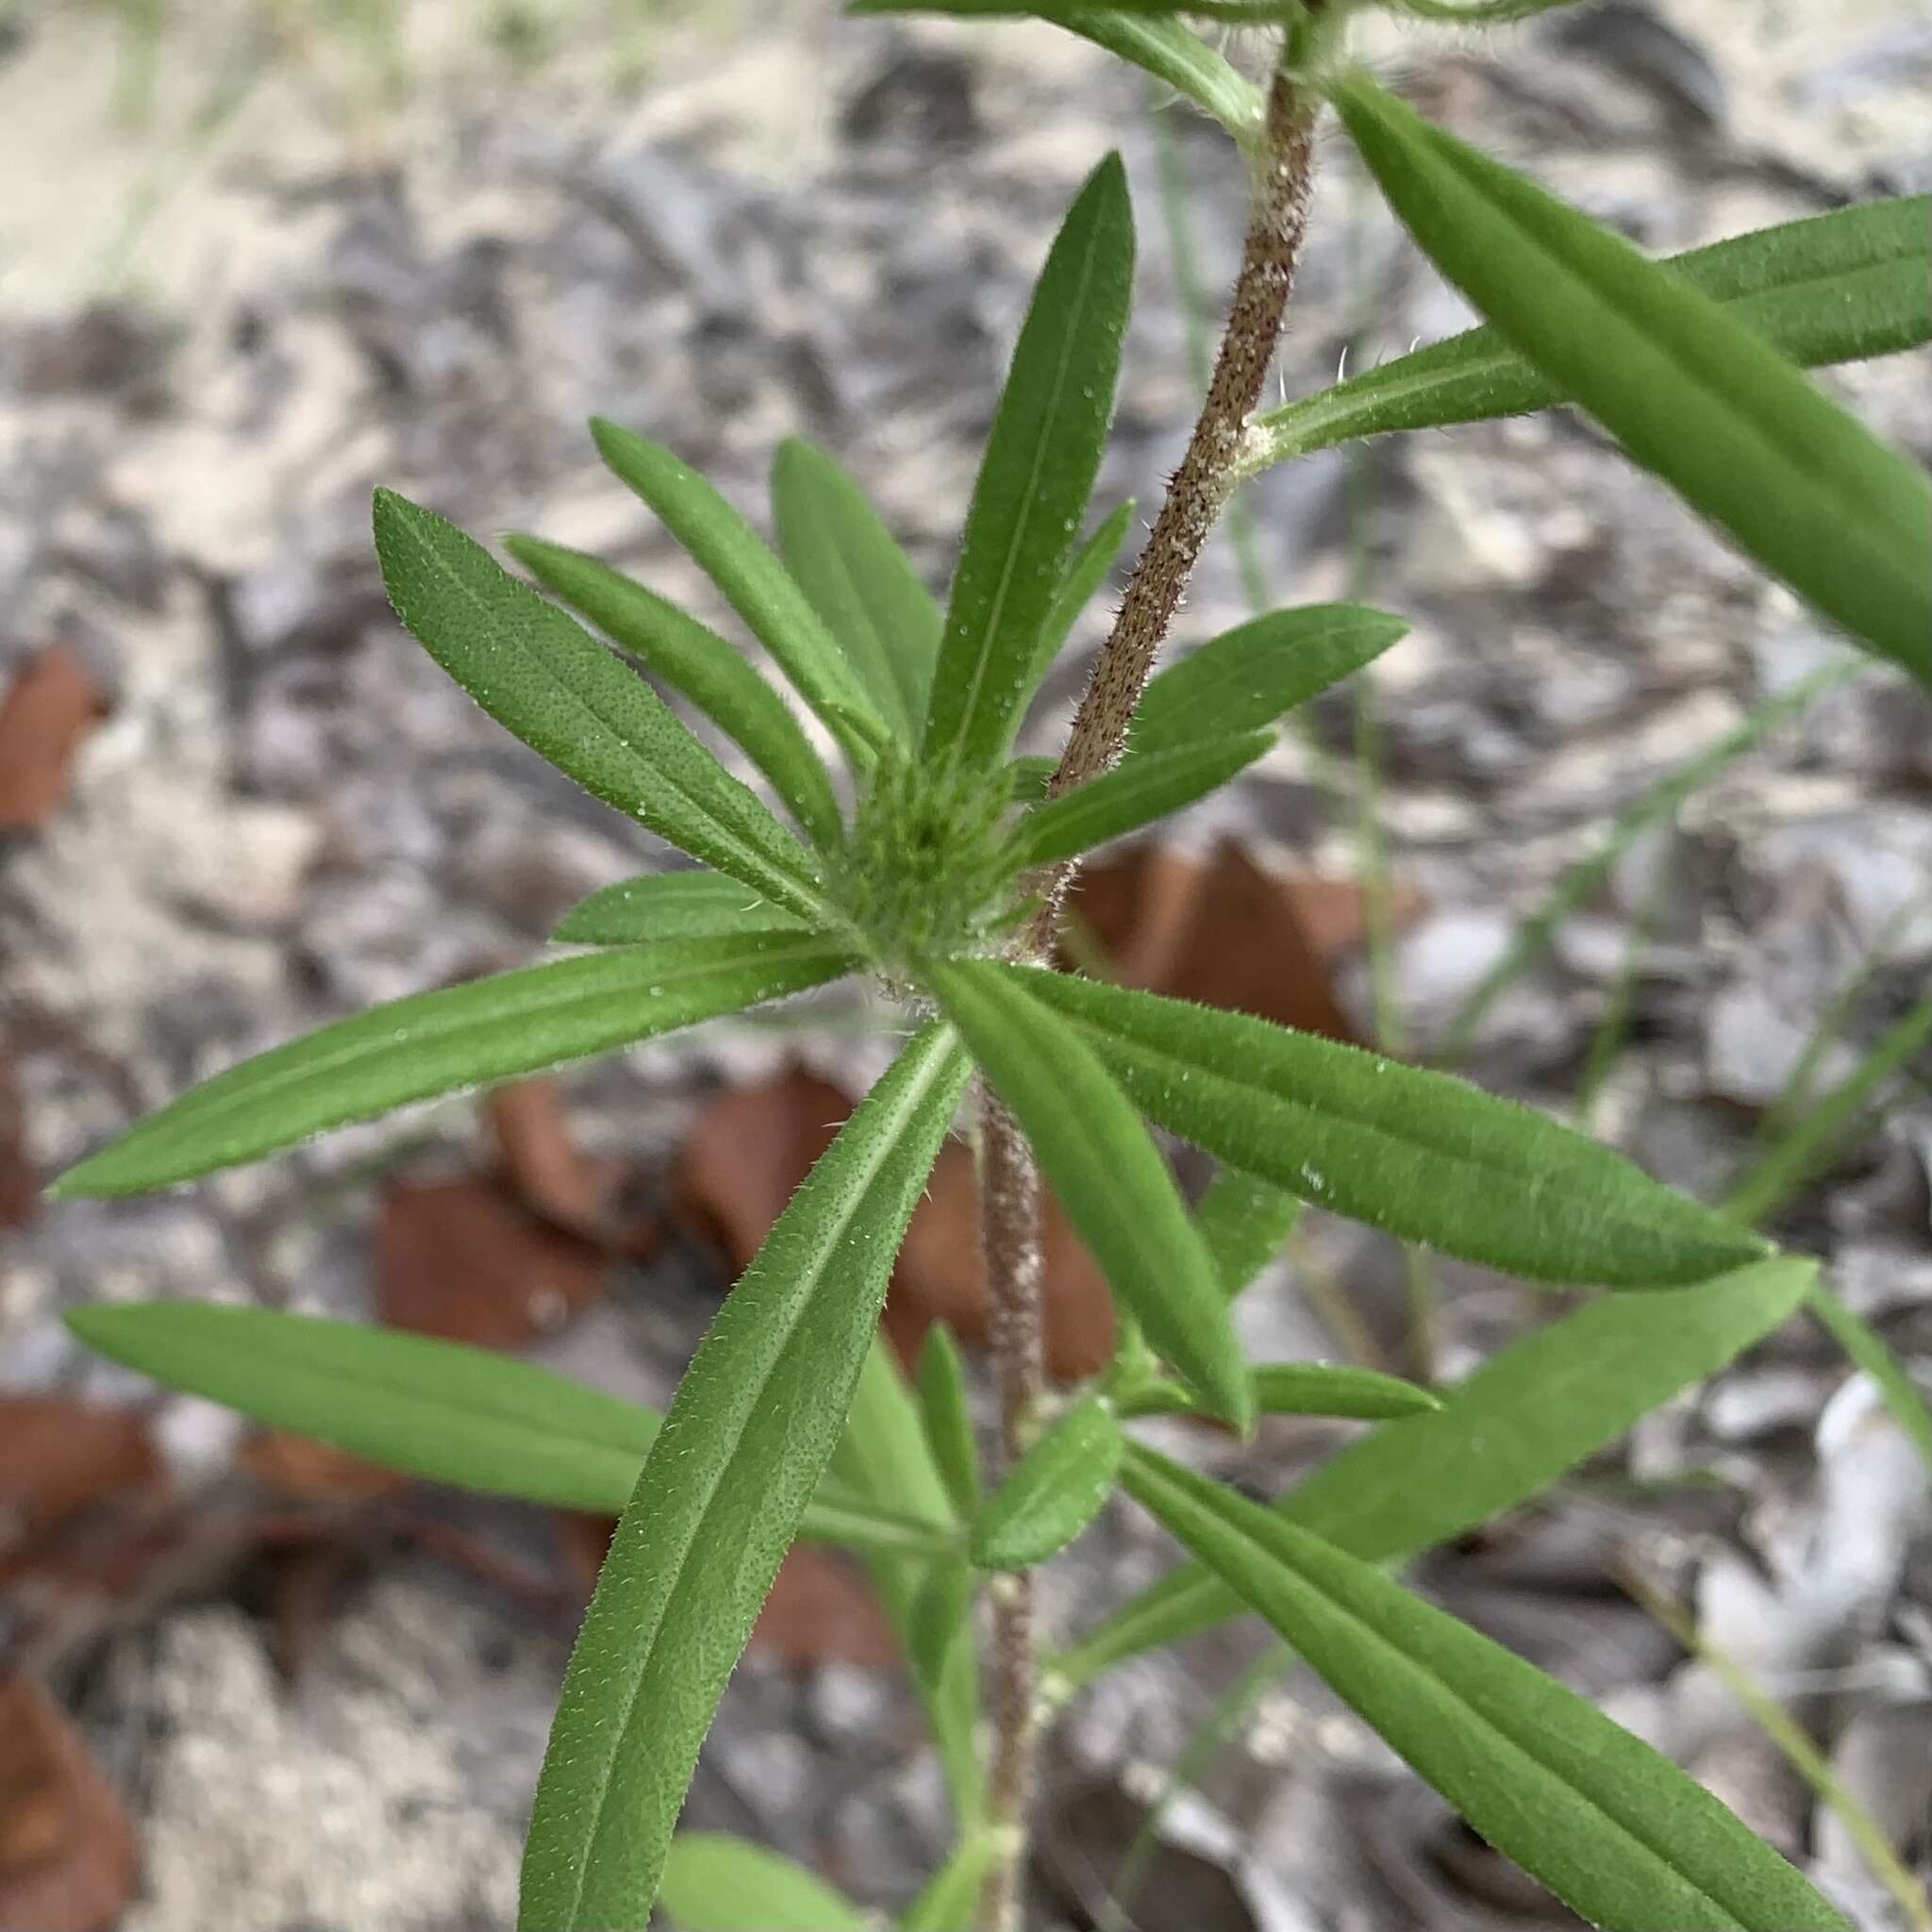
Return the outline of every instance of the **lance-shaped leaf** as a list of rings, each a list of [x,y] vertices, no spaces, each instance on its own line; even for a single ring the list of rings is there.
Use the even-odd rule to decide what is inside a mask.
[[[1351,1420],[1388,1421],[1428,1412],[1441,1407],[1441,1398],[1410,1382],[1379,1372],[1350,1366],[1298,1363],[1260,1364],[1251,1373],[1257,1409],[1261,1414],[1294,1414]],[[1127,1417],[1197,1413],[1199,1405],[1191,1392],[1174,1383],[1163,1380],[1137,1386],[1120,1401],[1121,1412]]]
[[[1622,1436],[1645,1414],[1720,1368],[1777,1326],[1797,1307],[1816,1275],[1815,1263],[1780,1257],[1692,1289],[1650,1295],[1610,1295],[1513,1343],[1447,1393],[1441,1409],[1378,1428],[1334,1457],[1276,1505],[1283,1516],[1371,1563],[1407,1558],[1529,1500]],[[1060,1676],[1076,1686],[1144,1649],[1176,1642],[1234,1614],[1239,1602],[1222,1582],[1189,1565],[1118,1611],[1058,1663]]]
[[[843,1489],[863,1497],[873,1507],[956,1531],[960,1522],[891,1348],[876,1337],[867,1357],[829,1472]],[[978,1711],[977,1670],[973,1644],[954,1642],[937,1677],[915,1673],[915,1684],[925,1707],[959,1829],[964,1830],[984,1809],[983,1774],[976,1748]],[[921,1655],[930,1629],[932,1562],[873,1555],[866,1569],[907,1655]]]
[[[873,1922],[814,1873],[750,1840],[724,1833],[683,1832],[673,1840],[664,1867],[660,1898],[680,1932],[867,1932]]]
[[[1034,986],[1058,974],[1012,969],[983,960],[927,961],[926,981],[990,1080],[1024,1129],[1074,1226],[1154,1345],[1200,1393],[1211,1410],[1244,1429],[1252,1415],[1245,1368],[1211,1259],[1191,1223],[1165,1163],[1137,1114],[1090,1048],[1040,997]]]
[[[1218,789],[1274,746],[1276,734],[1264,730],[1129,757],[1114,769],[1046,802],[1025,815],[1013,833],[1007,852],[1016,872],[1063,860],[1165,817]]]
[[[781,443],[773,465],[772,494],[780,555],[831,632],[843,642],[897,738],[911,743],[924,713],[943,618],[934,598],[856,481],[828,454],[797,437]]]
[[[1244,149],[1254,144],[1263,130],[1264,115],[1261,93],[1224,56],[1184,26],[1173,14],[1140,13],[1114,8],[1078,8],[1053,15],[1054,23],[1089,40],[1152,75],[1215,119]]]
[[[1124,173],[1118,155],[1108,155],[1081,189],[1051,249],[1019,338],[974,489],[932,683],[924,743],[926,757],[988,764],[1004,753],[1027,696],[1040,638],[1055,602],[1092,487],[1110,417],[1131,291],[1134,242]]]
[[[699,743],[647,685],[568,616],[508,573],[454,525],[389,491],[376,491],[374,516],[375,542],[385,584],[399,618],[442,668],[497,721],[595,795],[694,856],[740,879],[792,911],[811,917],[822,904],[816,864],[799,841]]]
[[[537,1794],[525,1852],[521,1923],[532,1932],[605,1932],[645,1924],[696,1755],[725,1683],[837,1441],[875,1327],[891,1267],[966,1079],[967,1064],[948,1028],[932,1024],[916,1037],[858,1108],[791,1200],[720,1312],[678,1390],[624,1514],[567,1674]]]
[[[780,930],[677,941],[575,958],[388,1003],[257,1056],[192,1090],[60,1177],[53,1191],[62,1195],[115,1195],[162,1186],[257,1159],[330,1128],[379,1116],[401,1106],[566,1064],[824,983],[852,969],[852,957],[815,934]]]
[[[712,579],[805,700],[850,750],[863,754],[865,738],[874,732],[890,737],[890,727],[874,702],[858,669],[814,610],[809,599],[743,517],[709,482],[662,446],[600,418],[590,425],[599,453],[615,475],[641,497]]]
[[[1110,1405],[1091,1392],[1057,1419],[1002,1480],[972,1523],[972,1558],[981,1569],[1021,1571],[1044,1562],[1074,1540],[1097,1517],[1111,1493],[1121,1464],[1124,1439]]]
[[[737,880],[708,870],[648,874],[619,882],[591,894],[567,914],[550,937],[558,943],[605,946],[636,945],[675,939],[722,936],[797,925],[791,915],[756,895]]]
[[[1388,199],[1424,251],[1520,352],[1592,413],[1637,460],[1654,471],[1759,562],[1868,644],[1932,683],[1932,492],[1923,473],[1831,402],[1790,362],[1721,307],[1537,186],[1425,122],[1362,75],[1337,83],[1333,95],[1353,139]]]
[[[544,586],[683,694],[747,754],[820,847],[835,842],[840,829],[839,808],[825,768],[784,700],[729,642],[667,600],[584,552],[524,535],[504,538],[505,548]]]
[[[1487,1839],[1592,1924],[1630,1932],[1677,1925],[1741,1932],[1846,1932],[1846,1921],[1799,1874],[1690,1776],[1565,1686],[1333,1544],[1176,1463],[1135,1444],[1122,1474],[1127,1491],[1269,1623],[1324,1680]]]
[[[1279,1252],[1304,1212],[1305,1203],[1295,1194],[1231,1167],[1223,1166],[1194,1208],[1192,1221],[1213,1259],[1224,1294],[1231,1301],[1248,1287]]]
[[[1287,1188],[1307,1201],[1464,1258],[1543,1281],[1651,1290],[1689,1284],[1763,1256],[1767,1244],[1713,1211],[1655,1181],[1619,1155],[1524,1107],[1489,1095],[1459,1079],[1402,1065],[1358,1049],[1235,1013],[1091,981],[989,965],[986,972],[1020,981],[1062,1016],[1147,1116],[1224,1161]]]
[[[1028,697],[1037,689],[1066,643],[1078,618],[1098,591],[1117,558],[1137,508],[1130,498],[1117,507],[1075,553],[1041,628],[1029,675]]]
[[[1357,605],[1320,605],[1273,612],[1214,638],[1156,675],[1148,685],[1131,725],[1129,761],[1271,725],[1294,708],[1373,660],[1407,632],[1407,623],[1392,615]]]
[[[1657,265],[1712,300],[1784,356],[1807,368],[1901,352],[1932,341],[1932,195],[1882,199],[1758,230],[1660,260]],[[1253,453],[1242,465],[1247,473],[1353,439],[1474,422],[1540,409],[1569,400],[1568,391],[1514,351],[1495,327],[1484,325],[1398,358],[1318,393],[1262,415],[1254,424]]]
[[[965,1385],[963,1365],[950,1328],[937,1322],[926,1333],[916,1364],[923,1424],[933,1461],[941,1474],[955,1508],[964,1520],[976,1511],[981,1497],[978,1455]]]
[[[496,1352],[376,1326],[247,1307],[158,1302],[80,1308],[66,1317],[71,1331],[95,1352],[181,1391],[225,1405],[260,1423],[323,1441],[404,1474],[485,1493],[604,1514],[624,1508],[660,1423],[658,1414]],[[867,1552],[931,1558],[958,1554],[958,1538],[928,1523],[885,1513],[829,1482],[822,1485],[801,1525],[800,1536]]]

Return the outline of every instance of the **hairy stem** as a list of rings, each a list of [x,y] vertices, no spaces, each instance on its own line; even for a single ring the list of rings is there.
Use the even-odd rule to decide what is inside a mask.
[[[1023,1455],[1044,1383],[1039,1172],[1026,1138],[1003,1104],[986,1088],[981,1095],[979,1179],[981,1239],[991,1302],[991,1328],[1000,1404],[1002,1472]],[[1020,1932],[1023,1854],[1033,1777],[1037,1697],[1032,1579],[1025,1574],[996,1577],[991,1592],[992,1615],[991,1690],[994,1744],[989,1785],[988,1822],[1008,1846],[995,1861],[985,1885],[978,1922],[985,1932]]]
[[[1249,416],[1259,402],[1289,303],[1310,197],[1315,96],[1284,72],[1275,75],[1268,98],[1265,136],[1256,156],[1250,218],[1226,325],[1200,416],[1164,500],[1073,725],[1050,791],[1058,796],[1116,763],[1153,664],[1209,532],[1238,481],[1237,463]],[[1024,1452],[1044,1381],[1039,1174],[1030,1145],[1005,1108],[988,1091],[981,1102],[981,1225],[1007,1464]],[[980,1900],[978,1932],[1021,1932],[1021,1890],[1038,1719],[1037,1671],[1031,1577],[1014,1574],[997,1578],[991,1595],[993,1746],[988,1820],[1004,1843]],[[1024,948],[1036,959],[1049,953],[1059,903],[1075,869],[1071,863],[1055,871]]]

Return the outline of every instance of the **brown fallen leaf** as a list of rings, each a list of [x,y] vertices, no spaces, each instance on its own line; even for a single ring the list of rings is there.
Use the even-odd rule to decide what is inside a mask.
[[[894,1667],[901,1657],[897,1641],[874,1591],[856,1563],[841,1553],[816,1544],[797,1543],[787,1554],[749,1640],[749,1649],[789,1669],[797,1670],[836,1659],[873,1669]]]
[[[0,1051],[0,1228],[24,1226],[37,1213],[40,1203],[39,1177],[29,1158],[26,1146],[25,1112],[12,1067],[4,1051]]]
[[[1125,984],[1227,1008],[1345,1041],[1356,1037],[1333,998],[1331,971],[1367,939],[1367,912],[1363,891],[1354,882],[1265,869],[1237,841],[1223,841],[1204,862],[1151,843],[1083,872],[1069,904],[1079,924],[1068,948],[1072,962],[1090,966],[1085,949],[1096,947],[1110,974]],[[1423,902],[1411,889],[1396,888],[1391,911],[1399,923],[1414,918]]]
[[[571,1130],[561,1088],[554,1078],[541,1077],[497,1087],[488,1097],[487,1113],[508,1181],[526,1206],[557,1226],[602,1245],[614,1256],[643,1261],[656,1252],[661,1238],[658,1223],[625,1204],[639,1175],[632,1163],[611,1157],[594,1158],[583,1153]]]
[[[492,1179],[467,1178],[438,1182],[393,1181],[382,1191],[374,1240],[377,1308],[384,1322],[416,1332],[489,1347],[515,1348],[552,1329],[599,1297],[611,1263],[595,1242],[552,1225]]]
[[[22,1555],[72,1518],[92,1507],[152,1489],[161,1478],[161,1465],[145,1420],[134,1411],[98,1407],[58,1394],[0,1397],[0,1558]]]
[[[119,1798],[98,1768],[78,1730],[40,1685],[22,1674],[0,1673],[0,1932],[108,1932],[118,1924],[134,1892],[139,1857],[134,1829]]]
[[[677,1213],[686,1225],[723,1247],[736,1272],[746,1266],[793,1191],[833,1139],[853,1104],[840,1088],[796,1066],[755,1086],[723,1091],[701,1111],[680,1152],[671,1185]],[[969,1345],[984,1341],[986,1303],[971,1152],[951,1141],[943,1148],[927,1192],[915,1210],[889,1292],[884,1328],[908,1360],[934,1322],[947,1321]],[[1055,1376],[1070,1379],[1094,1373],[1111,1357],[1113,1310],[1102,1275],[1050,1195],[1043,1215],[1049,1366]]]
[[[56,643],[29,658],[15,673],[0,707],[0,831],[35,830],[58,808],[69,787],[72,758],[78,744],[107,709],[106,697],[84,660],[69,647]]]

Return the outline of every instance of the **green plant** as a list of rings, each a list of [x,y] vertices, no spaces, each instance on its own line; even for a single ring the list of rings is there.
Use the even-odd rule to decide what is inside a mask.
[[[1245,1608],[1257,1612],[1492,1840],[1588,1918],[1611,1926],[1828,1927],[1842,1922],[1793,1869],[1669,1763],[1557,1684],[1404,1590],[1388,1567],[1528,1498],[1819,1296],[1816,1270],[1564,1126],[1452,1078],[1244,1018],[1053,971],[1048,959],[1062,895],[1083,852],[1201,796],[1262,754],[1292,708],[1396,643],[1401,620],[1352,605],[1269,613],[1151,675],[1207,534],[1244,477],[1328,442],[1574,401],[1702,513],[1870,649],[1932,683],[1932,500],[1921,473],[1829,402],[1797,365],[1890,352],[1928,338],[1926,199],[1841,210],[1658,264],[1417,116],[1347,61],[1339,0],[1202,0],[1188,11],[1267,25],[1275,58],[1258,92],[1165,8],[954,0],[954,13],[1035,12],[1110,46],[1224,124],[1253,171],[1245,253],[1203,408],[1058,762],[1012,758],[1024,711],[1126,527],[1119,510],[1077,546],[1109,420],[1133,275],[1133,226],[1120,161],[1104,159],[1067,213],[1019,337],[942,612],[850,477],[803,443],[780,450],[772,483],[781,560],[711,486],[656,443],[598,422],[599,451],[712,577],[843,758],[843,786],[789,706],[720,637],[592,558],[526,537],[508,546],[537,580],[738,742],[785,814],[724,773],[635,669],[443,520],[385,491],[375,500],[375,545],[401,620],[489,712],[591,791],[701,863],[600,892],[558,930],[578,956],[396,1003],[259,1057],[193,1090],[63,1177],[58,1193],[112,1195],[193,1178],[397,1106],[568,1062],[857,975],[907,1040],[739,1280],[661,1420],[533,1370],[450,1345],[256,1311],[157,1305],[91,1309],[73,1322],[92,1346],[171,1382],[425,1476],[623,1514],[563,1689],[528,1837],[522,1920],[530,1928],[641,1926],[659,1894],[692,1932],[863,1923],[808,1874],[674,1831],[701,1741],[786,1547],[803,1534],[858,1551],[911,1657],[957,1810],[959,1844],[905,1925],[1014,1927],[1041,1717],[1119,1660]],[[1444,1398],[1369,1372],[1244,1360],[1228,1311],[1308,1202],[1535,1281],[1613,1291],[1505,1351]],[[1490,325],[1257,417],[1303,239],[1318,116],[1333,107],[1390,205]],[[983,1483],[957,1353],[941,1335],[908,1391],[875,1340],[878,1311],[904,1227],[972,1083],[1003,1437],[994,1483]],[[1041,1669],[1027,1572],[1077,1535],[1118,1485],[1158,1516],[1195,1558]],[[1380,1422],[1269,1510],[1154,1456],[1125,1426],[1143,1414],[1202,1413],[1240,1428],[1278,1408]],[[1123,1304],[1117,1359],[1067,1401],[1043,1386],[1037,1207],[1045,1175]],[[1221,1178],[1191,1213],[1150,1134],[1150,1122],[1214,1156]],[[1412,14],[1480,22],[1533,8],[1409,3]],[[1924,1039],[1916,1015],[1837,1120]],[[1747,1191],[1755,1204],[1813,1156],[1809,1145]]]

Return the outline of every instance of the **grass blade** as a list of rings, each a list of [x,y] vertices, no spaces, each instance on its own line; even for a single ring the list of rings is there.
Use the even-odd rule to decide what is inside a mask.
[[[787,571],[748,523],[710,483],[663,446],[600,418],[591,420],[591,434],[604,461],[654,512],[717,586],[806,701],[855,757],[869,758],[866,743],[873,733],[890,737],[890,727],[869,695],[863,678]]]
[[[1809,367],[1905,352],[1932,339],[1932,195],[1882,199],[1758,230],[1658,261],[1657,266],[1724,307],[1730,316],[1794,362]],[[1257,417],[1246,474],[1353,439],[1482,421],[1548,408],[1570,399],[1564,389],[1515,352],[1494,327],[1485,325],[1397,358],[1355,378]]]
[[[1407,633],[1407,621],[1365,607],[1338,603],[1272,612],[1212,639],[1157,675],[1146,689],[1131,727],[1129,759],[1273,724],[1299,706],[1367,665]]]
[[[1350,1707],[1458,1809],[1477,1832],[1593,1924],[1633,1932],[1675,1925],[1749,1932],[1847,1932],[1846,1922],[1798,1873],[1685,1773],[1559,1682],[1331,1543],[1198,1474],[1134,1444],[1122,1473],[1126,1490],[1274,1628]]]
[[[1074,200],[1050,251],[1022,328],[975,485],[934,675],[924,741],[925,758],[988,765],[1005,753],[1030,691],[1033,666],[1086,509],[1109,424],[1132,286],[1134,238],[1124,172],[1118,155],[1107,157]]]
[[[1034,991],[1036,984],[1060,975],[977,960],[928,961],[925,978],[945,1014],[958,1025],[975,1061],[1024,1129],[1075,1230],[1154,1346],[1194,1387],[1211,1410],[1244,1430],[1253,1414],[1246,1372],[1211,1258],[1192,1227],[1168,1168],[1136,1112],[1088,1046]]]
[[[691,736],[650,688],[561,611],[507,573],[457,527],[389,491],[375,492],[375,541],[387,590],[399,618],[441,667],[496,720],[590,791],[693,856],[738,878],[792,912],[811,918],[820,908],[817,869],[808,851]]]
[[[967,1065],[948,1029],[934,1024],[919,1034],[858,1108],[787,1207],[706,1337],[660,1429],[620,1524],[567,1675],[540,1783],[526,1847],[521,1923],[532,1932],[605,1932],[645,1924],[697,1751],[779,1563],[835,1446],[875,1328],[891,1265],[965,1083]]]
[[[379,1116],[400,1106],[569,1063],[824,983],[852,969],[852,958],[817,935],[782,930],[668,941],[567,959],[389,1003],[257,1056],[190,1091],[64,1174],[49,1191],[61,1196],[117,1195],[162,1186],[257,1159],[330,1128]]]
[[[1688,1285],[1761,1257],[1767,1246],[1708,1208],[1660,1185],[1619,1155],[1537,1113],[1454,1079],[1242,1015],[1060,974],[1024,974],[1036,1000],[1052,1008],[1152,1120],[1220,1158],[1328,1208],[1454,1255],[1537,1280],[1646,1290]],[[984,972],[1020,978],[1023,969],[988,966]]]
[[[784,700],[728,641],[661,596],[585,553],[528,536],[505,537],[504,546],[538,581],[684,695],[747,754],[815,843],[823,848],[837,841],[841,824],[838,804],[825,768]]]
[[[1193,803],[1223,785],[1274,746],[1276,735],[1270,729],[1227,739],[1182,744],[1170,751],[1148,752],[1129,757],[1114,769],[1053,798],[1027,813],[1014,832],[1008,850],[1015,872],[1070,858],[1109,840],[1139,829]]]
[[[943,619],[934,598],[858,484],[832,457],[801,438],[782,441],[774,462],[772,492],[780,556],[832,633],[845,641],[878,708],[902,741],[911,742],[925,709]]]
[[[1756,559],[1871,647],[1932,683],[1932,489],[1922,472],[1831,402],[1793,366],[1722,308],[1539,187],[1430,125],[1360,74],[1338,82],[1332,94],[1357,149],[1395,210],[1434,262],[1525,357],[1572,393],[1623,445]]]
[[[1446,1394],[1441,1409],[1380,1427],[1337,1456],[1276,1504],[1280,1514],[1369,1563],[1412,1557],[1527,1501],[1615,1441],[1650,1410],[1719,1369],[1790,1316],[1817,1278],[1814,1263],[1780,1257],[1695,1288],[1653,1295],[1608,1296],[1509,1345]],[[1080,1686],[1124,1658],[1213,1626],[1234,1612],[1238,1601],[1221,1581],[1190,1565],[1130,1602],[1058,1662],[1062,1690]]]

